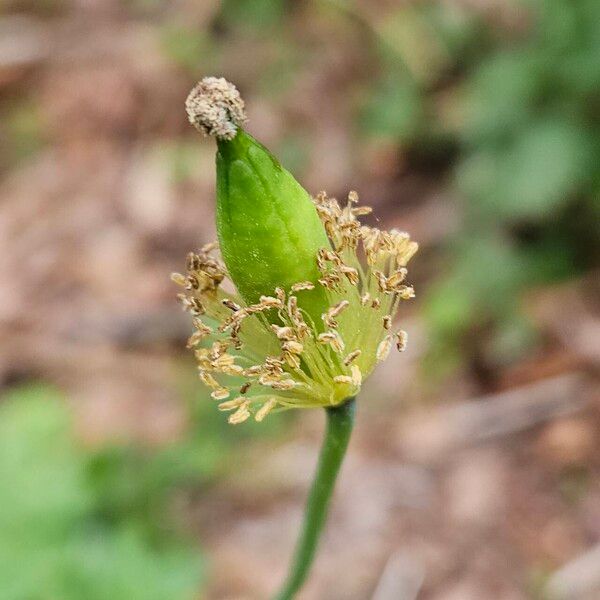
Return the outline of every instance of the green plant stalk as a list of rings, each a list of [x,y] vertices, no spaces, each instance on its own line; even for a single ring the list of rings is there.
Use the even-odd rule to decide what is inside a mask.
[[[275,600],[292,600],[304,583],[314,559],[319,539],[325,523],[332,493],[347,448],[354,423],[355,407],[355,398],[349,398],[343,404],[325,409],[327,416],[327,426],[316,472],[307,502],[302,530],[286,580],[282,588],[276,596]]]

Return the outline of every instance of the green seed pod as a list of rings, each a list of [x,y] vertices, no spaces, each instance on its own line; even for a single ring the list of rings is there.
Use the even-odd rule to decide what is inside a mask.
[[[329,247],[329,242],[311,199],[306,191],[287,170],[283,168],[268,150],[240,128],[234,139],[219,141],[217,157],[217,227],[222,256],[238,290],[247,302],[256,302],[262,294],[272,294],[277,286],[289,291],[292,285],[300,281],[316,282],[320,276],[315,259],[319,249]],[[301,306],[317,321],[326,307],[325,295],[318,288],[301,294]]]
[[[232,280],[243,299],[248,303],[257,302],[261,295],[272,295],[278,286],[288,292],[294,283],[305,281],[315,284],[320,276],[315,259],[320,248],[331,248],[326,232],[308,193],[265,147],[242,129],[239,124],[244,121],[243,104],[235,87],[222,79],[205,78],[191,93],[187,103],[189,119],[202,131],[217,138],[217,229],[222,257]],[[327,306],[326,297],[321,287],[299,294],[299,305],[318,323]]]

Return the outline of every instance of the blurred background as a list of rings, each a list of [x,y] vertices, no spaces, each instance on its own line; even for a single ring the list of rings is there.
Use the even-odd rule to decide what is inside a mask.
[[[381,227],[407,229],[422,246],[409,271],[418,296],[399,317],[410,337],[409,349],[380,366],[361,394],[356,432],[341,477],[321,552],[302,600],[499,600],[600,598],[600,341],[598,261],[600,254],[600,2],[596,0],[175,0],[2,0],[0,12],[0,600],[245,600],[267,598],[285,573],[316,458],[324,419],[319,412],[270,416],[263,424],[228,426],[196,378],[193,358],[183,349],[190,325],[178,305],[168,273],[181,270],[187,252],[214,238],[214,145],[187,125],[182,102],[202,75],[223,75],[237,84],[247,101],[251,132],[273,150],[308,190],[343,197],[353,188],[376,211]]]

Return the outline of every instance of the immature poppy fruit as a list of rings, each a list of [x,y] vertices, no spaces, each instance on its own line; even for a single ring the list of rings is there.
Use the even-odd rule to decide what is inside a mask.
[[[215,255],[216,243],[188,255],[186,275],[173,274],[172,279],[186,290],[179,296],[185,309],[193,314],[195,330],[187,345],[195,351],[201,379],[212,391],[212,397],[220,401],[219,409],[233,411],[228,421],[238,424],[252,415],[260,422],[272,410],[335,406],[358,393],[363,380],[380,360],[385,359],[394,345],[401,351],[406,344],[406,333],[392,331],[392,321],[401,301],[414,297],[413,288],[405,283],[406,265],[418,248],[406,233],[394,230],[388,232],[359,224],[358,216],[370,214],[371,208],[359,205],[355,191],[350,193],[345,207],[322,192],[314,200],[263,146],[240,128],[245,119],[243,104],[235,87],[222,79],[206,78],[194,88],[186,104],[190,121],[203,132],[217,137],[217,226],[224,265]],[[225,278],[230,278],[238,293],[226,291],[221,286]]]
[[[236,88],[224,79],[211,77],[203,79],[192,91],[185,102],[189,120],[201,131],[216,137],[218,146],[216,158],[217,182],[217,229],[221,253],[229,274],[242,298],[249,303],[257,302],[261,295],[272,292],[278,285],[286,289],[298,281],[318,282],[319,273],[313,257],[320,248],[330,245],[309,194],[266,148],[239,127],[246,119],[243,109],[244,104]],[[320,289],[308,290],[299,300],[301,308],[307,310],[316,320],[326,308],[326,297]]]

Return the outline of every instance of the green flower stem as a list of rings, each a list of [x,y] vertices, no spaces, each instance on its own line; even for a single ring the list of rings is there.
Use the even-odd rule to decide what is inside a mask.
[[[355,408],[355,398],[350,398],[342,404],[335,407],[326,408],[327,420],[327,427],[316,473],[306,505],[303,527],[288,574],[287,579],[275,600],[289,600],[293,599],[304,583],[314,558],[319,539],[325,523],[330,501],[340,467],[346,452],[354,422]]]

